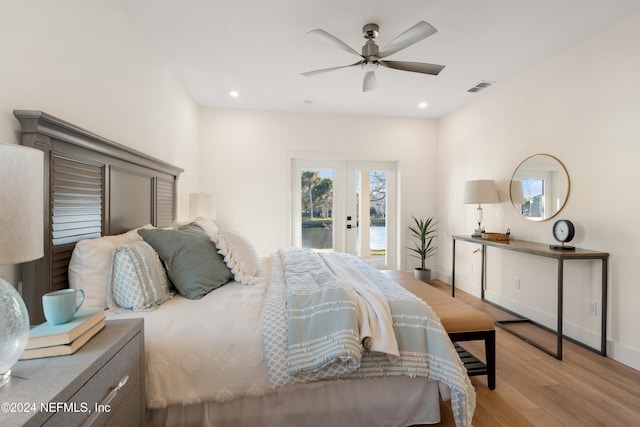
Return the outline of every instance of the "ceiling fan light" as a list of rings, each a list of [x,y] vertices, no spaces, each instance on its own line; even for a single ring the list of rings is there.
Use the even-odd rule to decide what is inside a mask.
[[[365,71],[373,71],[377,70],[379,65],[377,62],[368,61],[361,63],[361,68]]]
[[[377,89],[377,83],[375,73],[374,71],[367,71],[365,74],[363,81],[363,92],[367,92],[374,91]]]

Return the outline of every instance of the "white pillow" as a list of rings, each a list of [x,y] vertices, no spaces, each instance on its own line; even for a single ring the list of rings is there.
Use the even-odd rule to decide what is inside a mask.
[[[85,298],[82,309],[107,309],[107,291],[111,282],[113,259],[113,250],[119,245],[142,240],[137,232],[138,228],[123,234],[83,240],[77,242],[69,263],[68,272],[70,288],[85,290]],[[141,228],[154,228],[149,223]]]
[[[174,295],[169,289],[166,273],[158,255],[148,243],[142,242],[134,242],[116,247],[113,256],[113,271],[110,294],[107,296],[109,308],[113,310],[119,307],[136,311],[145,311],[153,309],[165,302]]]
[[[211,220],[204,217],[200,216],[191,220],[185,221],[174,221],[171,226],[172,229],[178,229],[182,227],[191,223],[195,223],[203,229],[208,236],[212,239],[218,230],[218,228],[215,223]]]
[[[260,260],[256,250],[248,239],[242,234],[237,232],[218,229],[212,238],[212,240],[216,246],[218,253],[222,255],[227,266],[234,275],[234,279],[238,282],[247,285],[255,284],[257,280],[256,276],[260,273]]]

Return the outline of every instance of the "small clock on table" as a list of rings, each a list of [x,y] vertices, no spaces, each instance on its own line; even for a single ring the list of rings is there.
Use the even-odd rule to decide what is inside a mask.
[[[568,246],[564,243],[570,242],[574,237],[575,229],[573,223],[570,221],[565,219],[561,219],[556,221],[553,225],[552,229],[554,238],[561,244],[559,245],[550,245],[550,249],[563,250],[575,250],[575,246]]]

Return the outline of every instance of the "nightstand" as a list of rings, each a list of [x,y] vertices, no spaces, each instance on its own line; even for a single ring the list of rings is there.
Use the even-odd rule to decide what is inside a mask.
[[[0,390],[0,403],[2,407],[1,426],[77,426],[82,425],[101,426],[106,425],[129,426],[142,426],[145,421],[144,374],[144,331],[142,319],[107,321],[105,328],[73,355],[20,361],[12,368],[12,380]]]

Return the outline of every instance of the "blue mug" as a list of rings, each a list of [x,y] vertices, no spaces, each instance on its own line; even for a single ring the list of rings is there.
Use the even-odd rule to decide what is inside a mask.
[[[83,302],[85,297],[85,294],[83,290],[65,289],[45,294],[42,298],[43,309],[46,320],[53,325],[58,325],[63,324],[73,319],[77,311]],[[78,293],[80,297],[78,302]]]

